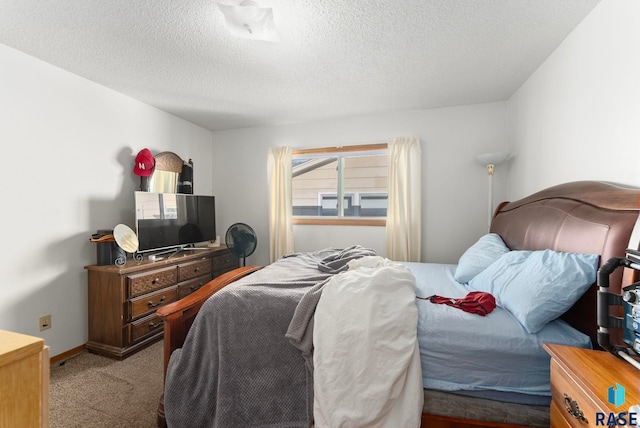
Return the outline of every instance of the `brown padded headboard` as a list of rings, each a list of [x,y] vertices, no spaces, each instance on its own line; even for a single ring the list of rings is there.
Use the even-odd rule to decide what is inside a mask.
[[[604,263],[611,257],[624,257],[626,248],[640,249],[640,189],[605,182],[591,181],[579,181],[559,185],[541,191],[518,201],[501,204],[495,212],[490,231],[499,234],[507,246],[513,250],[535,250],[552,249],[558,251],[601,255],[600,264]],[[570,324],[591,337],[595,347],[597,330],[596,311],[596,289],[595,285],[562,317]],[[618,269],[610,276],[610,291],[619,293],[622,286],[636,281],[637,271],[625,269],[624,278],[622,269]]]

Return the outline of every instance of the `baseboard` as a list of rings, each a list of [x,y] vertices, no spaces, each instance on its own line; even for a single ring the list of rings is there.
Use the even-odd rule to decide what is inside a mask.
[[[74,356],[78,355],[86,350],[86,345],[82,345],[75,348],[71,349],[67,351],[50,358],[50,365],[56,365],[61,363]]]

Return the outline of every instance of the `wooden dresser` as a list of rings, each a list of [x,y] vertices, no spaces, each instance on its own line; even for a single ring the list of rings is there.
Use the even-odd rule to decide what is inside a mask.
[[[543,345],[551,357],[551,384],[552,400],[550,412],[551,427],[566,427],[627,426],[629,421],[629,414],[622,414],[627,423],[618,425],[610,425],[609,414],[619,415],[623,412],[629,412],[629,407],[640,404],[640,371],[627,362],[604,351],[583,349],[559,345]],[[619,406],[609,403],[609,389],[613,388],[621,392],[619,386],[624,387],[624,400]],[[640,424],[640,413],[637,417]]]
[[[216,248],[194,251],[184,251],[172,257],[156,261],[142,261],[128,260],[125,266],[120,267],[113,265],[102,266],[96,265],[84,267],[88,272],[88,306],[89,340],[86,345],[89,351],[114,358],[123,359],[163,337],[163,321],[154,313],[158,308],[188,295],[212,279],[239,266],[239,259],[230,253],[224,245]]]
[[[49,427],[49,349],[41,338],[0,330],[0,428],[14,428]]]

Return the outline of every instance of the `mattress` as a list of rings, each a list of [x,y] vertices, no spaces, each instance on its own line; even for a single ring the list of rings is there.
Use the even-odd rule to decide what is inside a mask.
[[[552,321],[536,334],[529,334],[507,310],[499,307],[486,316],[469,313],[450,306],[417,299],[419,317],[418,324],[418,336],[421,358],[423,388],[529,404],[542,404],[550,399],[550,358],[542,346],[545,342],[585,348],[591,348],[590,338],[561,320]],[[414,263],[406,264],[416,278],[416,293],[420,298],[435,295],[453,298],[462,298],[471,290],[453,279],[456,264]]]

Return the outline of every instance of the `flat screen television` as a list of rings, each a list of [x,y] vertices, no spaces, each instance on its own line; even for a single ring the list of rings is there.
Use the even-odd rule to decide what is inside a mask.
[[[196,243],[216,240],[215,214],[215,200],[213,196],[187,194],[157,193],[135,191],[135,219],[140,253],[178,248],[187,248]]]

